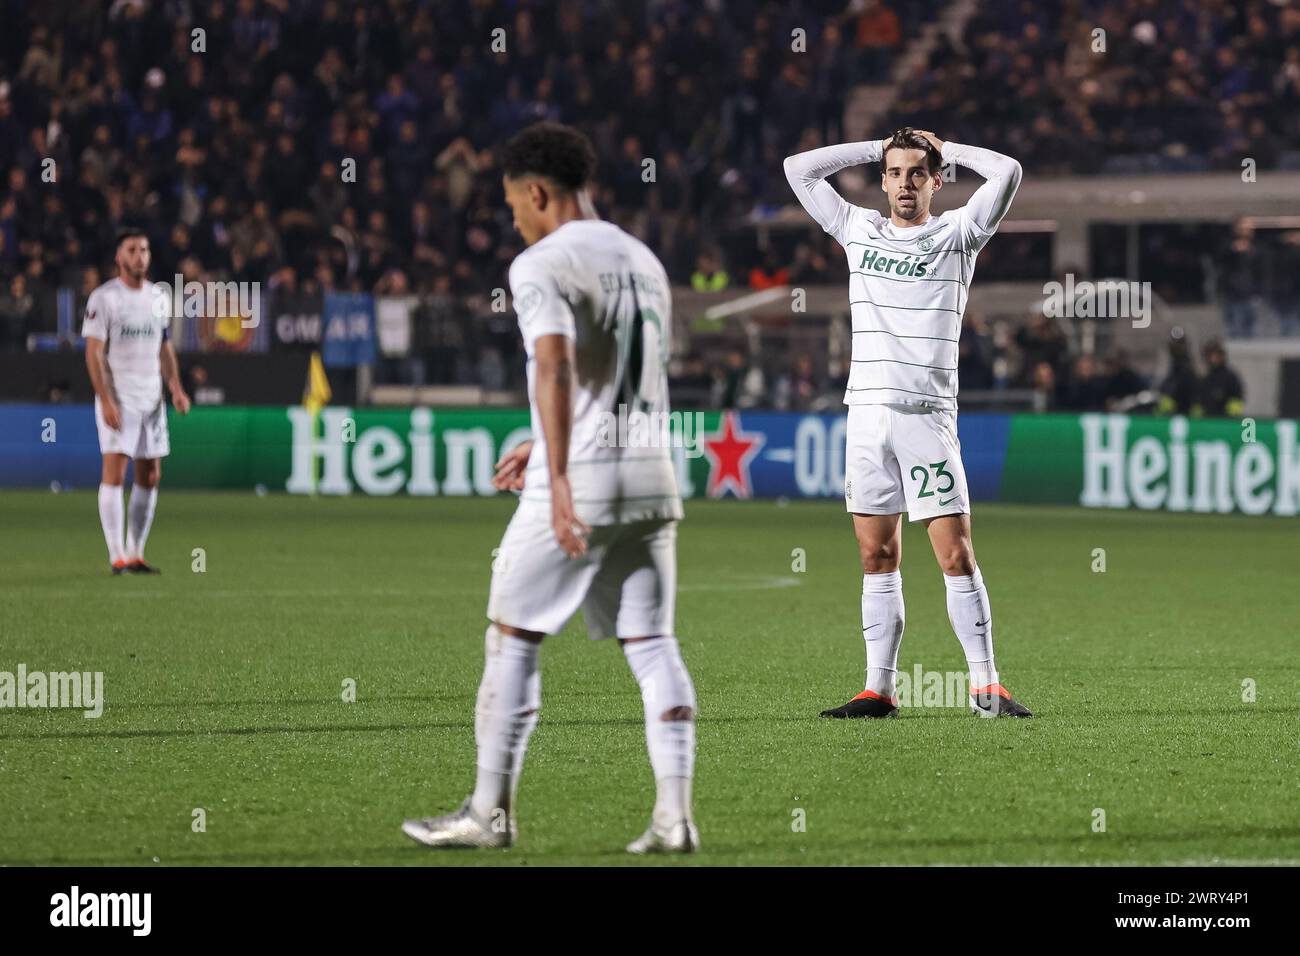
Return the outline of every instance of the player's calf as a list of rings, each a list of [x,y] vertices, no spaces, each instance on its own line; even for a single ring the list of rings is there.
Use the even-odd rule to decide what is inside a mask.
[[[485,637],[485,665],[476,703],[477,772],[475,790],[458,811],[442,816],[405,821],[401,829],[409,837],[429,847],[510,847],[517,834],[514,811],[516,793],[528,742],[537,724],[541,704],[540,671],[538,664],[541,635],[494,623],[488,626]]]
[[[648,750],[656,782],[656,798],[651,825],[642,836],[627,846],[630,853],[693,852],[699,846],[699,834],[692,821],[691,791],[695,750],[695,693],[675,636],[666,636],[621,641],[625,655],[642,692]]]

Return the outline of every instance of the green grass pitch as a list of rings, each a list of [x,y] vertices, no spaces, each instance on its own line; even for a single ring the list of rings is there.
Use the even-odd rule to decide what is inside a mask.
[[[653,797],[637,689],[614,642],[589,643],[579,618],[543,647],[543,711],[528,756],[519,804],[520,842],[510,851],[436,853],[408,842],[398,830],[403,818],[453,810],[472,786],[473,722],[491,558],[512,508],[510,499],[325,499],[163,491],[148,556],[166,572],[159,579],[109,577],[93,493],[0,493],[0,671],[103,671],[106,705],[99,720],[68,710],[0,709],[0,864],[618,864],[635,862],[621,848],[646,826]],[[1297,726],[1300,705],[1295,520],[980,505],[975,512],[975,546],[992,598],[999,665],[1006,685],[1038,715],[1033,721],[981,720],[962,708],[914,707],[892,722],[827,722],[816,714],[861,689],[863,655],[859,616],[860,573],[848,520],[838,503],[691,502],[680,533],[678,631],[700,699],[696,804],[704,849],[691,864],[1111,864],[1300,862]],[[921,528],[908,527],[903,554],[908,617],[899,670],[961,671],[965,664],[946,618],[943,585]],[[191,571],[193,548],[205,549],[206,572]],[[206,832],[192,832],[194,809],[206,811]],[[1093,573],[1095,548],[1105,549],[1106,572]],[[346,678],[356,680],[357,701],[342,700]],[[795,548],[805,551],[806,571],[791,570]],[[1258,697],[1242,700],[1247,678]]]

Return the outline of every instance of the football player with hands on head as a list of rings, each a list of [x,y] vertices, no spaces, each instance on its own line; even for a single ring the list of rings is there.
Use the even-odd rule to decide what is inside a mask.
[[[905,620],[901,573],[901,515],[924,524],[944,579],[949,620],[964,651],[970,676],[970,709],[984,716],[1031,716],[1002,686],[994,659],[990,603],[971,539],[970,502],[957,433],[958,342],[977,255],[1006,215],[1022,178],[1018,161],[989,149],[940,141],[932,132],[902,128],[886,139],[823,147],[788,157],[784,164],[787,179],[803,207],[845,250],[849,268],[849,299],[852,317],[852,365],[844,401],[849,406],[845,460],[845,499],[859,547],[863,571],[861,607],[866,656],[865,689],[843,705],[821,712],[829,718],[872,718],[897,716],[897,661]],[[848,203],[826,180],[844,168],[880,162],[881,188],[888,198],[889,215]],[[968,168],[986,180],[963,207],[934,216],[929,207],[942,185],[945,162]]]

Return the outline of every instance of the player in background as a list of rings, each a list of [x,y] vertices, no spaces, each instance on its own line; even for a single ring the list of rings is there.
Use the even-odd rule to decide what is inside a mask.
[[[533,440],[506,453],[496,465],[495,487],[523,492],[494,562],[487,616],[486,661],[476,705],[477,777],[474,791],[457,813],[404,823],[404,833],[432,847],[509,846],[515,837],[515,795],[528,742],[541,705],[538,654],[544,636],[558,632],[581,606],[591,639],[615,636],[641,689],[648,748],[657,791],[650,828],[626,848],[633,853],[694,851],[700,842],[691,811],[696,697],[675,636],[676,526],[683,511],[666,435],[653,447],[624,448],[609,440],[608,419],[624,404],[629,412],[668,413],[666,364],[670,343],[671,297],[665,268],[643,243],[596,215],[588,190],[596,155],[586,136],[559,124],[539,122],[512,139],[503,152],[504,190],[516,227],[529,247],[514,260],[508,277],[525,347]]]
[[[115,259],[119,275],[93,290],[88,300],[81,334],[86,340],[86,361],[95,394],[95,417],[103,461],[98,507],[113,573],[160,573],[144,561],[144,550],[156,508],[162,460],[169,452],[166,406],[161,390],[165,378],[174,405],[181,414],[187,414],[191,403],[181,384],[177,357],[169,336],[170,311],[156,307],[163,299],[145,278],[151,260],[148,238],[139,230],[124,230],[117,238]],[[135,459],[135,476],[124,521],[122,493],[128,458]]]
[[[1031,716],[1002,686],[995,666],[990,605],[971,541],[969,497],[956,428],[958,341],[977,254],[990,239],[1009,208],[1022,177],[1018,161],[988,149],[940,141],[932,133],[904,128],[888,139],[824,147],[786,158],[784,166],[788,181],[804,208],[847,252],[853,333],[852,366],[844,401],[848,405],[845,500],[852,517],[864,572],[861,605],[867,664],[865,690],[843,706],[821,712],[831,718],[888,717],[897,715],[897,659],[905,621],[901,573],[901,513],[924,523],[944,578],[950,622],[963,648],[970,673],[970,707],[983,716]],[[825,179],[843,168],[881,161],[881,187],[888,197],[890,216],[846,202]],[[986,179],[964,207],[932,217],[929,205],[942,184],[941,169],[945,161],[969,168]]]

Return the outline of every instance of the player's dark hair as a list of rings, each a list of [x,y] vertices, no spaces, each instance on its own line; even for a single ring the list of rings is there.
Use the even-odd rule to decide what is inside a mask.
[[[132,238],[142,238],[147,240],[147,233],[142,229],[138,227],[124,227],[116,233],[114,245],[114,252],[119,251],[123,243]]]
[[[926,168],[928,173],[933,175],[941,171],[943,162],[940,152],[928,139],[910,127],[905,127],[895,131],[882,152],[882,165],[888,168],[885,162],[889,149],[922,149],[926,155]]]
[[[576,129],[557,123],[545,121],[533,124],[514,136],[505,146],[502,161],[504,175],[512,179],[532,174],[548,178],[564,189],[575,192],[584,187],[593,176],[596,164],[596,153],[590,140]]]

